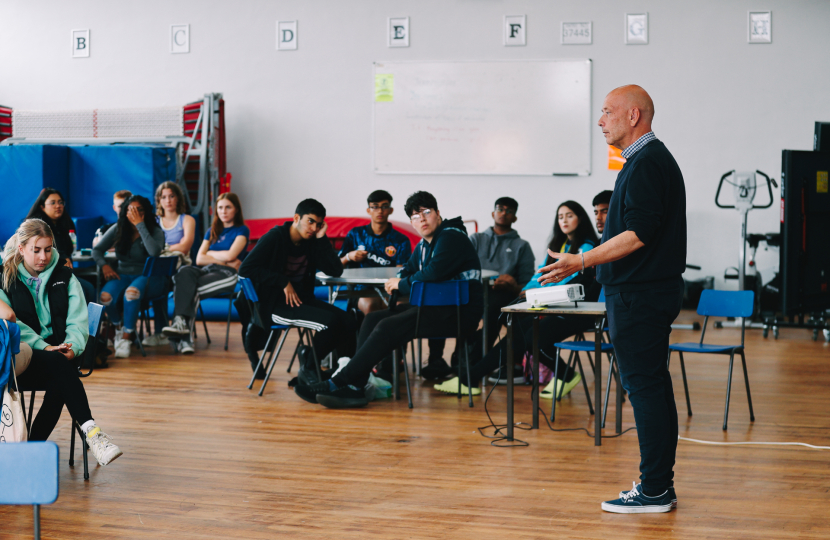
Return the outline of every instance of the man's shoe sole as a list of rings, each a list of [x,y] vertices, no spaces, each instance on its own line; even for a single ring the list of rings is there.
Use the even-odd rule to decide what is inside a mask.
[[[338,409],[357,408],[366,406],[370,402],[365,398],[361,399],[357,398],[344,398],[323,394],[317,394],[317,403],[331,409]]]
[[[611,513],[625,514],[646,513],[665,513],[671,511],[675,504],[661,505],[637,506],[626,506],[610,504],[603,502],[601,505],[602,510]]]
[[[165,327],[162,331],[163,335],[169,338],[180,338],[189,336],[192,333],[188,330],[182,331],[176,331]]]
[[[316,394],[313,398],[309,395],[306,395],[305,393],[300,390],[301,386],[295,386],[294,388],[295,394],[305,401],[309,402],[310,403],[317,404],[318,402],[316,398]]]

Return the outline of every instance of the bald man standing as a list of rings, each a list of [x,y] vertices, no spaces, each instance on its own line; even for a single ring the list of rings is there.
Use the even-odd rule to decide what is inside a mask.
[[[581,255],[549,253],[559,261],[543,269],[542,283],[556,282],[586,267],[597,266],[597,278],[605,290],[609,329],[623,382],[634,412],[641,456],[640,480],[631,491],[620,492],[620,498],[602,503],[602,510],[617,513],[668,512],[677,505],[673,479],[678,432],[677,410],[667,362],[671,324],[679,314],[683,293],[682,274],[685,270],[687,235],[684,179],[676,162],[664,144],[650,130],[655,108],[650,97],[640,86],[630,85],[615,89],[605,98],[599,123],[607,143],[621,150],[626,162],[616,181],[600,246]]]

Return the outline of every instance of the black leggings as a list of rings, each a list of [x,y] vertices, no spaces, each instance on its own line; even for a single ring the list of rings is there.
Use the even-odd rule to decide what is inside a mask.
[[[78,375],[77,365],[57,351],[33,350],[31,361],[26,371],[17,377],[20,391],[45,391],[44,398],[38,413],[32,424],[29,441],[46,441],[59,420],[65,403],[74,421],[81,425],[92,419],[88,401],[83,385]],[[26,412],[32,415],[32,410]]]
[[[560,342],[578,333],[591,331],[594,327],[593,318],[581,316],[545,316],[540,322],[539,334],[540,362],[553,371],[557,365],[554,356],[556,354],[555,343]],[[520,315],[514,323],[513,342],[514,360],[518,366],[524,353],[532,353],[533,344],[532,321],[532,316],[526,315]],[[474,383],[499,368],[500,363],[506,366],[507,339],[503,338],[500,343],[471,368],[471,378]],[[573,373],[559,357],[559,379],[567,381],[573,378]]]

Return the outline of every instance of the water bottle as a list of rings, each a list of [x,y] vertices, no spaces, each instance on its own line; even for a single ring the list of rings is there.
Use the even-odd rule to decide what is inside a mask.
[[[73,252],[77,252],[77,239],[76,234],[74,230],[69,230],[69,235],[71,239],[73,248]]]

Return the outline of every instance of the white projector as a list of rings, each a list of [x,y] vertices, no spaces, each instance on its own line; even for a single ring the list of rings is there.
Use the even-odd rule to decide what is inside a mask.
[[[567,285],[531,289],[526,292],[526,298],[529,304],[533,307],[541,307],[556,304],[581,301],[585,299],[584,289],[581,284],[571,284]]]

